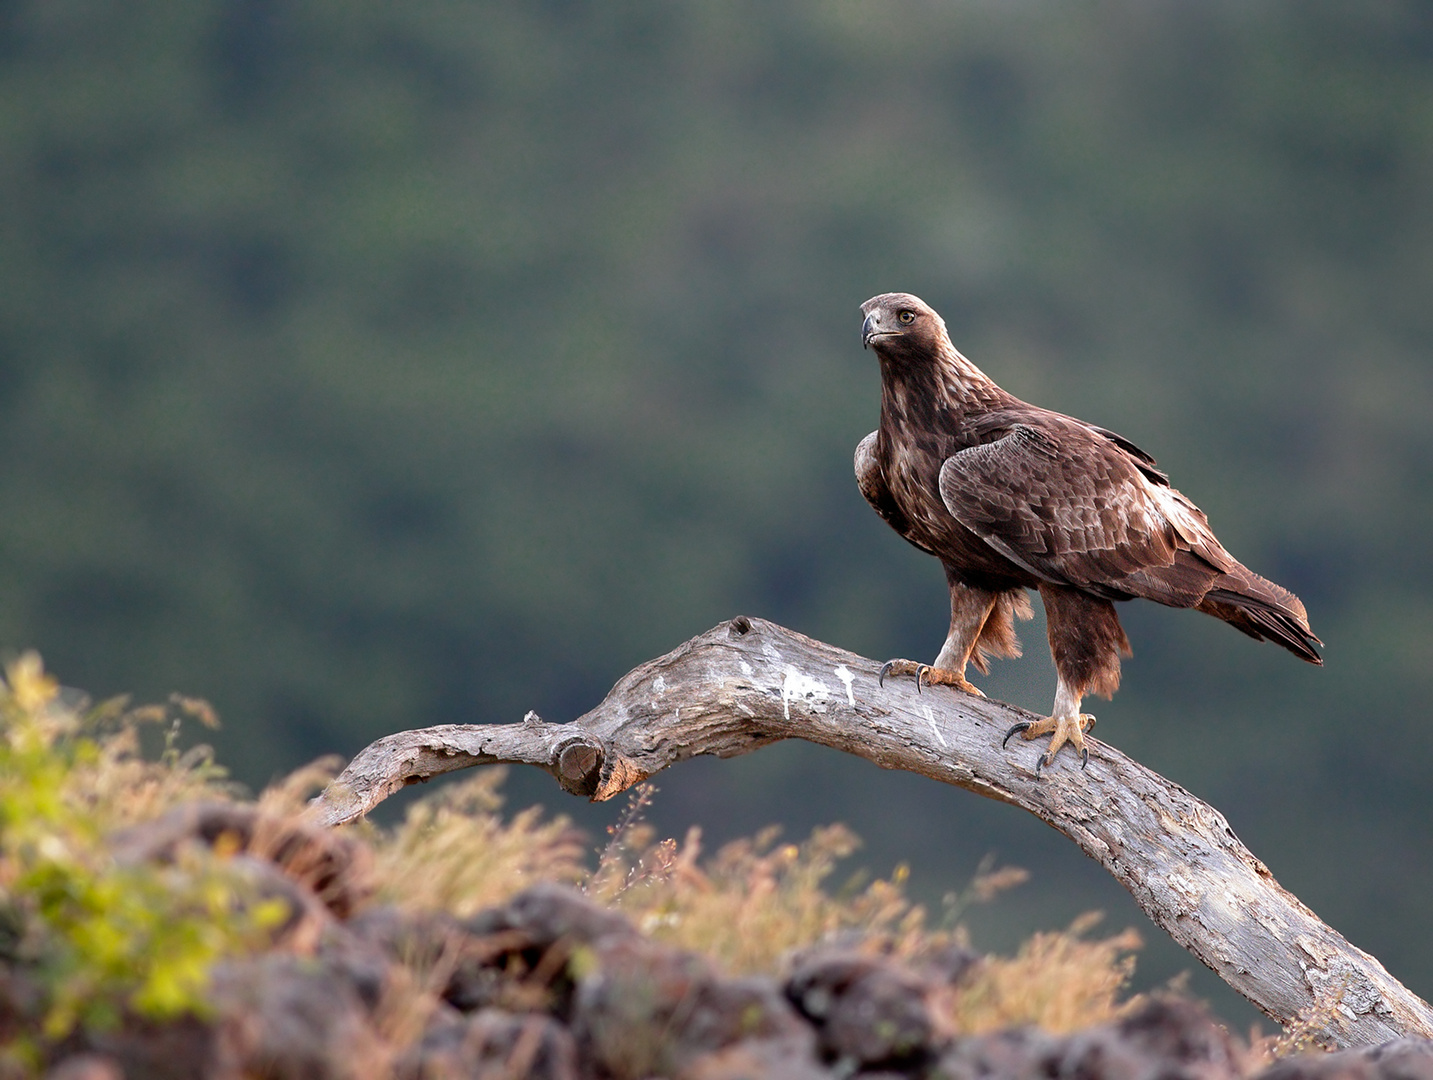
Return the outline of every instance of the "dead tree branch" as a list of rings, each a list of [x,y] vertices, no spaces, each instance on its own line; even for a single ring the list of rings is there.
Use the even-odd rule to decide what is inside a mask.
[[[448,725],[393,734],[367,747],[315,802],[320,819],[335,826],[356,819],[403,785],[474,765],[521,763],[545,768],[570,793],[604,801],[670,765],[703,753],[730,758],[786,738],[800,738],[860,756],[886,768],[909,771],[1021,807],[1062,832],[1121,882],[1155,923],[1278,1023],[1307,1027],[1326,1043],[1341,1046],[1371,1045],[1406,1035],[1433,1037],[1433,1009],[1393,978],[1375,958],[1354,947],[1275,881],[1265,865],[1244,847],[1217,810],[1105,744],[1093,741],[1087,771],[1062,764],[1037,777],[1034,766],[1043,746],[999,743],[1008,726],[1030,714],[1005,704],[939,688],[919,694],[909,678],[878,687],[876,663],[761,620],[738,617],[629,672],[595,709],[569,724],[547,724],[532,716],[514,725]]]

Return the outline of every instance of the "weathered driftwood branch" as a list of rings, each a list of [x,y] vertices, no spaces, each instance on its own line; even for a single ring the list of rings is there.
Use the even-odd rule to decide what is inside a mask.
[[[738,617],[629,672],[594,710],[566,725],[549,724],[532,717],[513,725],[448,725],[390,735],[363,750],[315,803],[321,819],[333,825],[353,821],[403,785],[473,765],[524,762],[550,771],[566,791],[605,801],[667,766],[703,753],[729,758],[786,738],[801,738],[867,758],[882,767],[910,771],[1019,806],[1061,831],[1119,880],[1154,922],[1279,1024],[1307,1026],[1325,1042],[1341,1046],[1369,1045],[1406,1035],[1433,1036],[1433,1009],[1393,978],[1375,958],[1354,947],[1278,884],[1213,808],[1105,744],[1093,741],[1088,769],[1081,772],[1069,755],[1038,777],[1034,765],[1044,743],[999,745],[1006,728],[1030,714],[1005,704],[937,688],[920,694],[909,678],[878,687],[876,663],[761,620]]]

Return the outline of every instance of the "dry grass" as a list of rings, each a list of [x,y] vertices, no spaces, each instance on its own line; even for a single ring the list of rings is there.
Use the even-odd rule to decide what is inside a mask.
[[[931,928],[925,910],[906,895],[907,868],[898,866],[893,876],[829,892],[826,884],[840,861],[855,853],[860,841],[842,825],[819,828],[803,844],[780,844],[776,828],[724,846],[711,859],[702,859],[700,830],[692,829],[683,842],[657,841],[640,816],[655,789],[644,784],[587,885],[589,895],[626,913],[652,937],[705,955],[730,972],[780,974],[785,958],[800,949],[833,941],[916,963],[945,946],[970,943],[955,919],[971,905],[988,902],[1029,879],[1021,868],[981,866],[966,891],[947,899],[946,928]],[[1125,994],[1141,939],[1133,929],[1100,939],[1089,936],[1101,916],[1090,912],[1063,931],[1036,933],[1012,957],[986,956],[966,984],[946,1002],[950,1030],[973,1034],[1028,1023],[1056,1033],[1113,1021],[1139,1003]]]
[[[242,790],[228,781],[226,772],[214,762],[212,750],[204,744],[180,750],[181,731],[186,721],[195,721],[207,728],[218,726],[212,710],[205,702],[175,695],[168,704],[128,708],[126,698],[116,698],[73,716],[74,733],[89,736],[95,753],[79,755],[67,774],[66,797],[115,829],[153,819],[179,803],[199,799],[237,799]],[[142,743],[160,741],[158,753],[145,754]],[[66,709],[52,706],[52,712],[61,717]],[[160,732],[157,738],[144,739],[145,733]]]
[[[942,947],[966,942],[954,918],[969,904],[985,902],[1026,879],[1023,870],[982,868],[966,892],[948,900],[946,918],[936,927],[906,893],[907,870],[900,866],[887,878],[851,880],[838,889],[828,887],[837,867],[860,846],[856,837],[840,824],[817,829],[802,843],[782,842],[774,828],[706,855],[697,828],[680,841],[658,839],[643,817],[655,788],[641,787],[593,868],[584,840],[564,817],[546,818],[539,807],[504,816],[500,789],[506,770],[489,768],[415,803],[401,824],[387,831],[365,823],[349,831],[365,841],[373,857],[354,861],[355,895],[412,909],[443,909],[464,918],[538,881],[556,881],[582,888],[592,899],[621,910],[652,937],[705,956],[726,972],[780,974],[787,956],[824,941],[918,962]],[[8,673],[13,701],[42,727],[50,715],[60,727],[45,738],[84,739],[85,752],[70,755],[59,783],[60,798],[110,830],[152,818],[185,801],[242,798],[205,748],[179,749],[180,720],[213,721],[206,705],[178,697],[162,708],[129,709],[119,700],[80,715],[52,708],[57,688],[34,659],[31,671],[27,659]],[[1011,957],[988,956],[947,1006],[950,1029],[972,1033],[1025,1023],[1060,1032],[1109,1021],[1131,1007],[1125,993],[1139,942],[1132,930],[1099,940],[1088,936],[1095,920],[1087,917],[1061,932],[1035,934]],[[412,972],[411,980],[392,985],[383,1006],[382,1057],[389,1059],[417,1035],[436,1001],[434,973]],[[259,797],[265,818],[280,825],[303,818],[307,796],[333,774],[330,762],[297,772]]]
[[[1053,1033],[1065,1033],[1117,1019],[1139,1002],[1122,996],[1135,967],[1134,951],[1142,945],[1133,928],[1107,938],[1092,940],[1086,936],[1101,917],[1096,912],[1079,917],[1066,931],[1036,933],[1011,957],[988,957],[970,984],[955,998],[951,1018],[956,1031],[979,1033],[1019,1025],[1033,1025]]]
[[[653,938],[703,955],[727,972],[779,974],[789,955],[816,944],[834,942],[916,962],[948,944],[968,944],[963,927],[930,927],[926,911],[906,895],[907,870],[901,866],[887,879],[853,880],[834,892],[826,886],[840,862],[855,853],[860,841],[841,824],[817,829],[802,844],[780,843],[777,828],[728,844],[705,858],[699,829],[693,828],[682,841],[658,839],[642,818],[656,788],[646,784],[637,790],[593,870],[585,868],[582,842],[564,817],[545,821],[536,807],[503,819],[499,792],[504,770],[492,769],[415,804],[402,825],[388,833],[368,830],[376,851],[378,898],[410,908],[443,908],[462,916],[499,902],[537,880],[553,880],[581,886],[591,898],[623,912]],[[961,991],[948,997],[948,1022],[953,1031],[977,1033],[1026,1023],[1062,1033],[1114,1020],[1137,1003],[1125,994],[1141,941],[1132,929],[1102,939],[1088,936],[1100,917],[1092,913],[1063,931],[1036,933],[1011,957],[987,956]],[[984,903],[1027,880],[1022,869],[981,867],[968,889],[948,901],[947,923],[971,904]]]
[[[589,887],[589,894],[627,913],[641,928],[655,938],[707,955],[732,973],[772,972],[788,952],[845,934],[879,937],[908,935],[920,931],[924,914],[903,895],[904,872],[834,896],[822,887],[838,862],[856,850],[858,841],[843,825],[817,829],[803,844],[777,844],[778,830],[768,829],[756,837],[727,844],[703,863],[699,829],[690,830],[683,844],[670,840],[652,844],[650,829],[637,827],[619,858],[604,858]]]
[[[1331,986],[1327,986],[1311,1008],[1297,1017],[1276,1035],[1262,1036],[1255,1031],[1250,1038],[1251,1053],[1260,1057],[1263,1065],[1277,1059],[1298,1054],[1330,1051],[1338,1048],[1329,1041],[1325,1033],[1341,1026],[1342,1018],[1339,1006],[1348,987],[1347,982],[1336,982]]]
[[[500,813],[502,798],[498,792],[507,771],[490,768],[419,801],[409,810],[402,824],[390,832],[370,831],[375,850],[378,899],[412,909],[444,909],[461,917],[471,915],[540,880],[578,885],[587,875],[583,838],[563,816],[544,821],[541,808],[528,808],[505,821]]]

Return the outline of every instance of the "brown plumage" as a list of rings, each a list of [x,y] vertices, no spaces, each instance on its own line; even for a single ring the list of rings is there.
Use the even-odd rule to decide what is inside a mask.
[[[1205,612],[1258,639],[1275,641],[1306,661],[1321,664],[1304,607],[1294,594],[1242,567],[1219,543],[1202,511],[1172,486],[1150,456],[1114,432],[1021,401],[1000,388],[953,347],[941,316],[913,295],[888,292],[864,303],[863,343],[879,356],[882,378],[881,425],[857,446],[855,464],[858,485],[872,507],[908,541],[941,559],[951,592],[951,627],[945,644],[932,666],[892,660],[883,671],[979,693],[964,678],[967,662],[986,672],[988,656],[1019,656],[1014,621],[1031,614],[1026,589],[1037,588],[1044,604],[1058,683],[1053,716],[1039,723],[1016,726],[1026,739],[1052,735],[1041,765],[1048,765],[1067,740],[1087,759],[1083,733],[1094,721],[1079,709],[1087,692],[1109,697],[1119,686],[1120,659],[1131,651],[1112,602],[1137,598]]]

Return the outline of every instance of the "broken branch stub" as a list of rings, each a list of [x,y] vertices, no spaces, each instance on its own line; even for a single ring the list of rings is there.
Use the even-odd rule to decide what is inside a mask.
[[[1275,881],[1265,865],[1243,846],[1218,810],[1094,738],[1088,769],[1057,768],[1036,774],[1040,746],[1000,746],[1009,726],[1032,715],[1007,704],[940,688],[919,693],[912,679],[877,685],[877,663],[770,623],[743,616],[718,626],[626,674],[596,708],[569,724],[546,724],[532,715],[513,725],[448,725],[389,735],[367,747],[314,803],[317,818],[334,826],[356,819],[403,785],[474,765],[526,763],[549,771],[565,790],[601,802],[671,765],[703,753],[729,758],[787,738],[800,738],[862,757],[886,768],[908,771],[1021,807],[1062,832],[1124,885],[1154,922],[1251,1002],[1284,1026],[1299,1025],[1330,1046],[1370,1045],[1406,1035],[1433,1037],[1433,1009],[1392,977],[1376,959],[1352,946]]]

